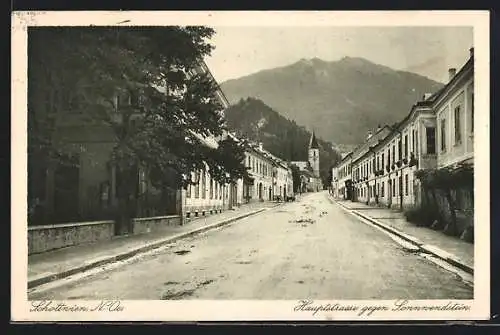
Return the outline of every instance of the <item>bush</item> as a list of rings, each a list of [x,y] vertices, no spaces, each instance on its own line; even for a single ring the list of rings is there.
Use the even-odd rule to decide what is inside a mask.
[[[435,209],[429,206],[423,206],[421,207],[416,207],[408,209],[404,213],[406,220],[419,226],[424,227],[430,227],[433,223],[438,217],[438,215]]]

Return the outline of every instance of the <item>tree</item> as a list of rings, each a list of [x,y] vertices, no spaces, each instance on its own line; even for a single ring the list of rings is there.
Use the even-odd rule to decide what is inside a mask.
[[[46,169],[52,160],[60,163],[61,152],[67,151],[68,143],[58,135],[57,119],[68,110],[78,113],[85,122],[105,125],[112,129],[116,143],[113,152],[113,161],[125,179],[139,164],[147,167],[152,183],[161,189],[176,188],[192,183],[191,172],[209,166],[212,176],[219,182],[234,180],[246,172],[242,162],[242,147],[224,138],[226,128],[222,105],[217,95],[218,85],[208,73],[200,68],[200,61],[212,51],[213,47],[207,40],[214,34],[214,30],[207,27],[57,27],[29,28],[29,92],[28,123],[29,169],[32,175],[37,168]],[[204,137],[213,137],[219,139],[219,145],[214,149],[201,144]],[[126,208],[132,191],[125,189],[120,195],[121,208]],[[134,184],[125,180],[124,184]],[[172,178],[171,170],[176,172]]]

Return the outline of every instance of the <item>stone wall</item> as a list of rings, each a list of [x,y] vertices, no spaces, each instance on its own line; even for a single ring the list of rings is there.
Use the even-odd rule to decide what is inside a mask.
[[[133,219],[134,229],[134,234],[150,233],[151,232],[161,231],[169,227],[175,226],[179,226],[181,223],[181,217],[178,215],[173,215],[169,216],[151,217],[143,218],[139,218]]]
[[[88,222],[38,226],[33,226],[28,228],[28,254],[40,253],[56,249],[104,240],[110,240],[114,235],[114,221],[98,221],[96,222]]]

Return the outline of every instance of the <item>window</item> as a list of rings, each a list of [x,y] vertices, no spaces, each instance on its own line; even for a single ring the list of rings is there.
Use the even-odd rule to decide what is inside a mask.
[[[382,167],[381,165],[381,167],[383,171],[385,167],[384,164],[385,164],[384,157],[384,153],[382,153],[381,162]]]
[[[435,146],[435,128],[433,127],[426,127],[426,134],[427,150],[427,154],[434,154],[436,153]]]
[[[214,179],[210,178],[210,199],[213,199],[213,189],[214,191],[213,186],[213,180]]]
[[[406,174],[405,177],[405,195],[408,196],[408,174]]]
[[[214,198],[217,199],[218,195],[218,187],[219,183],[215,181],[214,182]]]
[[[382,182],[381,185],[381,191],[380,193],[381,197],[384,197],[384,193],[385,195],[384,190],[385,192],[384,188],[385,182]]]
[[[199,198],[200,188],[200,173],[198,170],[195,174],[195,183],[196,181],[195,188],[195,198]]]
[[[401,160],[402,160],[402,142],[400,138],[398,141],[398,159]]]
[[[405,155],[404,155],[406,159],[409,155],[408,139],[408,135],[405,135],[404,146]]]
[[[391,164],[390,158],[391,156],[390,157],[391,153],[390,148],[388,149],[387,160],[387,164],[389,168]]]
[[[396,191],[396,186],[395,179],[393,179],[392,182],[392,193],[393,197],[397,195],[395,193]]]
[[[461,124],[460,120],[461,112],[461,106],[457,106],[454,111],[454,130],[455,144],[460,144],[461,142]]]
[[[203,169],[202,171],[202,188],[201,186],[202,198],[205,199],[206,197],[206,173]]]
[[[392,150],[392,161],[395,162],[395,146],[393,143]]]
[[[472,91],[470,99],[471,101],[471,120],[470,131],[473,135],[474,131],[474,94]]]
[[[248,165],[246,166],[251,167],[251,159],[249,155],[248,158]]]
[[[412,152],[415,152],[415,138],[416,140],[415,130],[412,130]]]
[[[135,91],[134,91],[130,93],[130,105],[137,108],[142,106],[143,104],[143,97],[141,94],[141,92]]]
[[[443,119],[441,121],[441,151],[445,151],[446,149],[446,121],[447,120]]]
[[[415,156],[417,156],[418,158],[419,150],[418,133],[418,130],[415,130]]]
[[[192,185],[190,184],[188,184],[186,188],[186,196],[187,198],[191,198],[191,189]],[[193,176],[191,172],[189,175],[190,176],[189,180],[192,181]]]

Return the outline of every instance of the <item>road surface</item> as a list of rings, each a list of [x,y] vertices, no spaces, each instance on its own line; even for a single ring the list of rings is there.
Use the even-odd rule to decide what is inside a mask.
[[[425,259],[402,248],[387,235],[360,221],[331,202],[325,192],[304,195],[298,202],[286,204],[239,221],[231,225],[180,241],[163,250],[138,258],[129,264],[59,287],[44,291],[30,293],[29,300],[55,299],[59,300],[76,299],[170,300],[181,299],[341,299],[473,299],[473,289],[464,283],[456,276]]]

